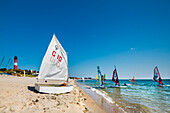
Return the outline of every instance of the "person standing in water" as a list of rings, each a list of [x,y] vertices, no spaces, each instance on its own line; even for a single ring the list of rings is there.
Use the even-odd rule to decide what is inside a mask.
[[[103,76],[102,74],[101,79],[101,83],[102,81],[101,86],[104,87]]]

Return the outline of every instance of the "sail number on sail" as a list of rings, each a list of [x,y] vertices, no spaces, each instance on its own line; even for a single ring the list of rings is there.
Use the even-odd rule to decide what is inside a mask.
[[[54,51],[53,50],[52,55],[50,59],[51,62],[54,63],[56,62],[55,55],[56,57],[56,51]],[[57,60],[56,66],[59,67],[60,65],[59,61],[60,63],[62,60],[62,56],[58,55],[57,58],[58,62]]]

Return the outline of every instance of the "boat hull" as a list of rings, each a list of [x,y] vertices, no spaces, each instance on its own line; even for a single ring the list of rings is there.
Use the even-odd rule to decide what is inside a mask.
[[[66,86],[60,86],[53,84],[39,84],[35,83],[35,90],[39,91],[37,92],[45,93],[49,93],[58,94],[70,92],[73,90],[73,86],[72,85]]]

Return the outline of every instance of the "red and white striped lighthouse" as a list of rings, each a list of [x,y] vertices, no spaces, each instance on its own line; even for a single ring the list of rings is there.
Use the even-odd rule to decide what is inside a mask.
[[[14,59],[14,69],[17,69],[17,56],[15,56]]]

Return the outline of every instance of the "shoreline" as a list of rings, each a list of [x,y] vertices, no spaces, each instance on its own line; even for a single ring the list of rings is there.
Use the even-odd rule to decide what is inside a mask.
[[[18,112],[23,113],[27,113],[31,112],[36,113],[43,112],[54,113],[52,112],[63,113],[96,113],[94,112],[101,113],[106,113],[106,111],[96,104],[96,102],[76,84],[74,80],[69,80],[70,84],[74,86],[74,88],[70,93],[60,94],[43,94],[36,91],[35,92],[34,85],[36,81],[36,78],[24,77],[20,77],[5,75],[0,75],[0,103],[0,112],[9,113],[9,112],[13,112],[18,113]]]
[[[80,83],[76,82],[76,83],[80,88],[84,90],[84,92],[90,96],[96,103],[96,104],[106,111],[108,113],[114,113],[112,112],[118,113],[116,112],[121,113],[125,113],[127,112],[123,110],[119,105],[114,102],[108,97],[105,96],[107,95],[101,95],[101,91],[100,93],[95,92],[98,90],[93,90],[89,88],[89,86],[84,85]]]
[[[94,86],[89,83],[85,84],[86,83],[82,83],[78,81],[76,83],[89,95],[90,95],[91,98],[95,100],[97,104],[103,108],[103,109],[109,113],[112,113],[109,111],[114,111],[114,109],[115,107],[117,111],[116,112],[125,112],[129,113],[133,112],[138,113],[143,113],[148,112],[146,113],[158,112],[158,113],[161,111],[157,110],[156,110],[144,105],[143,104],[130,102],[125,99],[123,99],[127,97],[121,98],[119,92],[120,94],[120,90],[118,87],[118,90],[111,93],[106,89],[101,90],[101,89],[91,87]],[[98,95],[97,97],[93,96],[97,94]],[[101,100],[102,100],[102,102],[98,101]],[[114,94],[115,92],[115,96]],[[118,110],[119,108],[119,111]]]

